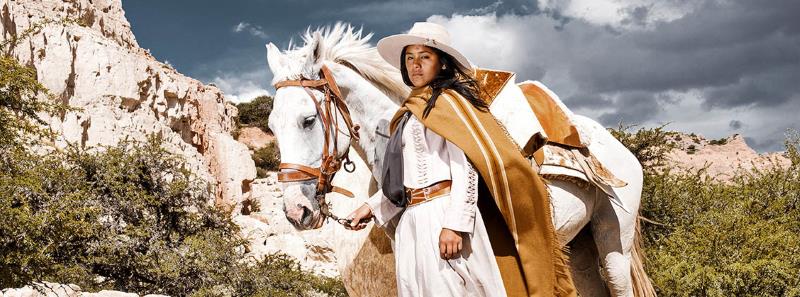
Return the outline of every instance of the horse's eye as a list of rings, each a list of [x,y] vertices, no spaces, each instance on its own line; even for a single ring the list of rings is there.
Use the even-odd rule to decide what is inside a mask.
[[[313,126],[314,123],[316,119],[316,116],[309,116],[304,119],[302,123],[302,127],[305,129],[308,129]]]

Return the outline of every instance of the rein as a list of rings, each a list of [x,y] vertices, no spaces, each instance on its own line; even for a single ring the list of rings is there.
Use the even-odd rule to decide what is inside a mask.
[[[293,86],[302,87],[313,101],[324,132],[324,140],[320,167],[310,167],[305,165],[292,163],[283,163],[279,164],[278,182],[297,182],[318,179],[315,197],[320,207],[320,211],[323,216],[330,218],[343,225],[349,225],[351,220],[338,217],[330,212],[330,207],[325,198],[326,193],[336,192],[354,199],[353,193],[345,189],[332,185],[332,180],[335,174],[343,167],[347,172],[355,171],[355,165],[348,157],[349,145],[343,156],[337,156],[338,148],[337,134],[339,130],[339,122],[336,113],[341,114],[350,136],[351,143],[359,140],[359,126],[352,123],[350,112],[344,101],[340,90],[327,66],[323,65],[320,71],[321,79],[315,80],[303,79],[282,81],[275,84],[276,90],[282,87]],[[314,96],[310,89],[316,89],[324,94],[325,98],[321,101]]]

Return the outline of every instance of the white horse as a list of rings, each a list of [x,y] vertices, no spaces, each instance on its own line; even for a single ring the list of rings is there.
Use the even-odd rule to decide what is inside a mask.
[[[602,126],[588,117],[575,116],[580,133],[592,140],[588,148],[614,175],[627,182],[627,186],[613,189],[627,210],[612,202],[607,195],[594,187],[582,188],[568,181],[550,180],[547,184],[552,197],[553,219],[561,245],[566,245],[571,242],[571,268],[580,294],[584,296],[647,296],[653,291],[643,269],[636,246],[638,211],[643,180],[641,166],[635,157]],[[361,127],[361,140],[351,144],[347,131],[341,131],[335,136],[340,145],[337,154],[343,155],[350,144],[366,163],[372,173],[370,194],[382,195],[373,184],[380,179],[381,158],[385,149],[388,121],[410,90],[402,82],[398,71],[383,61],[368,41],[372,34],[362,35],[361,30],[355,30],[349,25],[337,25],[308,32],[303,36],[305,45],[282,52],[271,43],[267,45],[269,66],[274,75],[273,84],[281,81],[302,79],[320,79],[320,70],[323,65],[330,69],[350,110],[353,122]],[[320,167],[324,134],[315,106],[306,90],[298,86],[285,86],[275,92],[273,110],[269,118],[269,125],[277,138],[282,162]],[[382,292],[393,292],[385,288],[394,287],[392,257],[388,256],[386,237],[373,230],[366,241],[353,241],[356,232],[344,231],[337,236],[343,243],[337,247],[349,251],[351,256],[344,265],[343,278],[351,294],[359,295],[356,282],[382,279],[384,283],[363,290],[365,295],[377,295],[376,288],[384,288]],[[283,183],[285,216],[300,230],[320,228],[326,221],[315,198],[316,182],[312,181]],[[334,210],[343,211],[338,215],[345,215],[359,204],[350,202],[346,208],[333,206]],[[371,181],[362,178],[361,184],[338,185],[346,188],[366,188]],[[515,127],[515,118],[497,117],[508,127]],[[310,94],[321,100],[326,96],[314,89]],[[360,263],[371,263],[369,268],[359,267]],[[519,88],[514,84],[508,84],[505,88]],[[375,259],[375,250],[383,256]],[[515,95],[522,92],[502,92]]]

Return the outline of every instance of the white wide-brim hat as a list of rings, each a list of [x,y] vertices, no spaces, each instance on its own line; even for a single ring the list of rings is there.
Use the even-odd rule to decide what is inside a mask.
[[[456,63],[466,71],[471,72],[472,66],[468,59],[451,46],[451,40],[450,35],[446,29],[441,25],[428,22],[416,22],[410,30],[405,34],[398,34],[389,36],[382,39],[377,43],[377,49],[382,58],[397,69],[401,69],[401,55],[402,51],[405,46],[418,44],[423,45],[441,50],[454,58]]]

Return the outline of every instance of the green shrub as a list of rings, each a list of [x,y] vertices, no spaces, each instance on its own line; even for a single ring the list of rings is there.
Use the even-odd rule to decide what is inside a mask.
[[[279,151],[275,142],[270,142],[268,145],[255,151],[252,157],[255,163],[257,171],[257,175],[259,178],[263,178],[267,176],[268,171],[275,171],[279,169],[280,159],[280,155]]]
[[[730,183],[720,183],[707,176],[702,170],[688,173],[671,172],[668,168],[645,167],[645,177],[640,214],[657,224],[643,223],[644,246],[647,257],[647,271],[660,296],[800,296],[800,245],[800,209],[800,157],[797,153],[800,142],[796,134],[787,138],[787,154],[794,164],[787,168],[776,167],[766,170],[739,171]],[[658,146],[661,142],[644,140],[622,142],[628,144],[647,143]],[[660,148],[633,146],[631,150],[660,151]],[[633,135],[651,136],[659,131],[640,131]]]
[[[236,296],[263,294],[270,296],[297,296],[313,291],[330,290],[330,282],[338,282],[302,271],[297,263],[281,255],[274,255],[260,262],[243,261],[247,242],[238,236],[238,228],[226,213],[214,207],[209,187],[182,167],[181,160],[162,149],[159,138],[151,137],[146,143],[126,142],[98,151],[90,151],[73,148],[41,157],[18,155],[21,171],[4,170],[0,176],[0,235],[0,287],[16,287],[42,280],[61,283],[74,283],[88,290],[114,289],[141,293],[156,293],[180,296],[194,294],[207,295],[213,292],[228,292]]]
[[[347,296],[339,279],[317,276],[302,270],[297,262],[282,254],[270,255],[260,261],[245,256],[247,242],[239,236],[239,231],[228,213],[213,207],[212,189],[183,166],[183,160],[162,148],[162,137],[150,136],[143,142],[126,140],[114,146],[84,149],[74,146],[40,155],[28,151],[29,145],[45,145],[52,133],[42,126],[37,113],[55,114],[69,109],[52,102],[48,92],[37,80],[31,68],[21,66],[12,58],[3,55],[0,59],[0,198],[0,287],[18,287],[42,281],[77,284],[85,290],[113,289],[144,294],[155,293],[176,296],[305,296],[320,292],[333,296]]]
[[[798,167],[794,166],[788,169],[776,168],[764,171],[743,172],[735,177],[732,183],[720,183],[699,177],[701,173],[688,174],[668,173],[646,175],[641,215],[665,225],[644,224],[646,238],[645,245],[650,265],[648,270],[662,296],[800,296],[800,277],[797,273],[800,269],[800,211],[797,206],[800,195],[800,181]]]
[[[237,104],[238,112],[237,122],[241,125],[246,126],[254,126],[260,128],[266,132],[271,132],[268,126],[268,119],[273,107],[273,97],[264,95],[257,97],[251,101]]]
[[[728,139],[724,137],[717,140],[710,140],[709,143],[711,145],[723,145],[727,144],[728,140]]]
[[[674,142],[669,140],[671,133],[663,129],[665,125],[650,129],[640,129],[633,133],[628,131],[635,126],[625,126],[621,122],[617,128],[609,129],[609,132],[631,151],[636,158],[644,165],[660,166],[666,159],[666,154],[675,147]]]
[[[33,140],[39,137],[48,137],[53,135],[41,125],[46,124],[37,113],[42,112],[53,114],[68,110],[65,106],[55,103],[48,91],[36,78],[36,70],[31,67],[21,65],[11,57],[0,54],[0,149],[9,149],[13,147],[21,147],[32,144]]]

